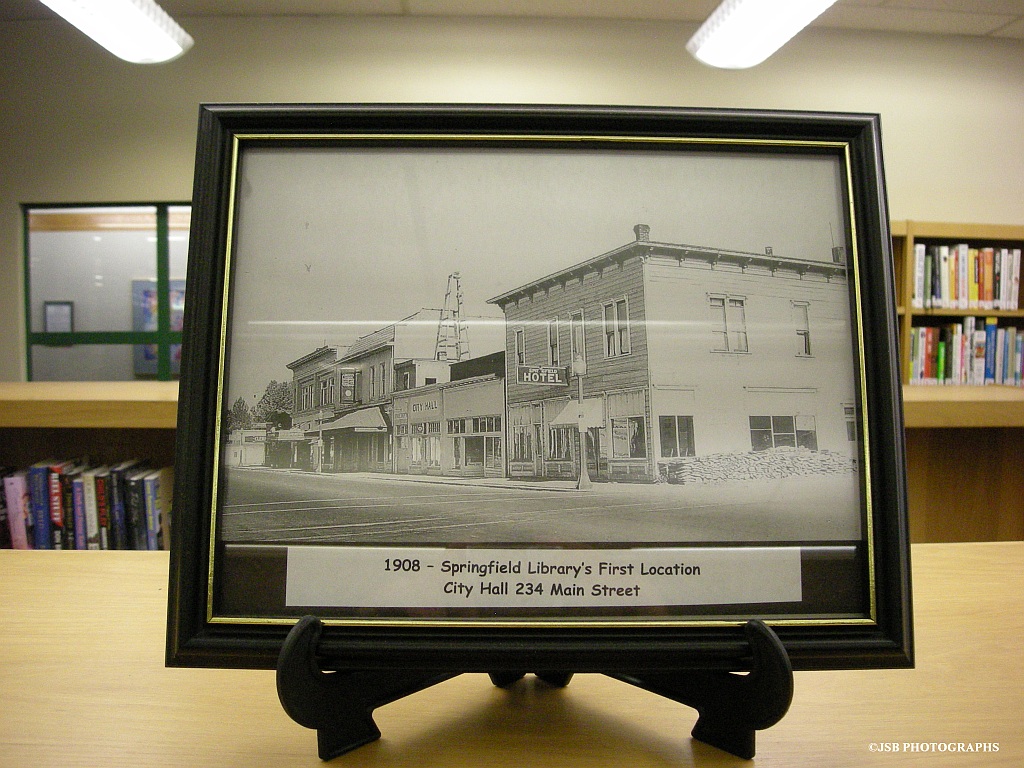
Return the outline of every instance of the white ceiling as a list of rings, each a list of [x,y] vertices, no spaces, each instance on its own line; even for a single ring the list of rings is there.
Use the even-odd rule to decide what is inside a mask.
[[[627,19],[702,22],[710,13],[719,0],[158,0],[163,8],[185,26],[189,17],[214,16],[297,16],[338,15],[469,16]],[[972,35],[1024,39],[1024,0],[840,0],[815,22],[815,26],[864,30],[953,35]],[[1,0],[0,20],[52,19],[54,14],[37,0]]]

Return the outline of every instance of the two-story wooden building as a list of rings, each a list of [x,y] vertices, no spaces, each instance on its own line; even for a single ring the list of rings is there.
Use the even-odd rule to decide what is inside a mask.
[[[856,454],[854,354],[850,321],[851,300],[842,248],[819,254],[750,253],[651,241],[649,226],[638,225],[632,242],[577,265],[546,276],[489,300],[505,311],[506,332],[508,468],[512,477],[573,478],[579,476],[580,432],[586,435],[589,476],[603,480],[671,481],[710,480],[759,475],[765,463],[785,465],[781,472],[849,471]]]

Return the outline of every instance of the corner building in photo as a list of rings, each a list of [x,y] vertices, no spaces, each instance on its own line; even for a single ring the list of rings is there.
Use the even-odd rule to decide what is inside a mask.
[[[651,241],[649,226],[636,225],[631,243],[489,299],[503,310],[506,319],[507,465],[511,477],[572,479],[579,476],[582,434],[589,475],[594,480],[683,483],[848,472],[855,467],[858,437],[851,300],[843,248],[820,254],[751,253]]]

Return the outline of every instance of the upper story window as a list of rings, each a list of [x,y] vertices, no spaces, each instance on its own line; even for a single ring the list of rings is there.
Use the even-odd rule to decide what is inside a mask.
[[[797,355],[807,357],[811,356],[811,343],[809,323],[809,302],[805,301],[793,301],[794,317],[796,328],[796,333],[798,341],[797,346]]]
[[[301,410],[307,410],[314,408],[314,385],[312,381],[302,384],[301,393]]]
[[[709,295],[709,302],[713,323],[713,330],[714,344],[711,351],[724,352],[745,353],[749,351],[748,346],[745,315],[745,297],[718,295]]]
[[[548,363],[552,366],[556,366],[560,365],[560,355],[558,333],[558,318],[547,322],[548,352]]]
[[[585,361],[586,357],[585,342],[584,315],[581,310],[572,314],[570,318],[570,348],[571,362],[581,359]]]
[[[514,332],[515,346],[515,358],[516,364],[521,366],[526,364],[525,330],[521,328],[517,328]]]
[[[605,304],[603,308],[603,317],[605,348],[605,357],[614,357],[629,354],[631,350],[627,299],[623,298]]]
[[[320,396],[319,405],[330,405],[334,403],[334,399],[335,381],[333,376],[320,380]]]

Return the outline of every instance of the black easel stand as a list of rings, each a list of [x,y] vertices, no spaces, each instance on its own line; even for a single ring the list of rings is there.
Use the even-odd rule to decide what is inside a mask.
[[[319,758],[329,760],[379,738],[380,732],[372,718],[373,709],[461,674],[456,672],[373,671],[322,672],[315,656],[322,626],[318,618],[309,615],[300,620],[287,636],[278,660],[277,681],[279,697],[286,713],[300,725],[317,730]],[[793,674],[789,657],[775,633],[763,622],[754,620],[746,623],[744,630],[751,647],[753,662],[751,673],[744,675],[712,670],[640,674],[606,673],[612,677],[697,709],[699,716],[691,735],[698,740],[742,758],[751,759],[755,753],[755,732],[775,725],[787,712],[793,697]],[[547,671],[536,673],[537,677],[555,687],[565,687],[573,676],[571,672]],[[524,676],[526,672],[504,671],[489,674],[493,685],[506,688]]]

